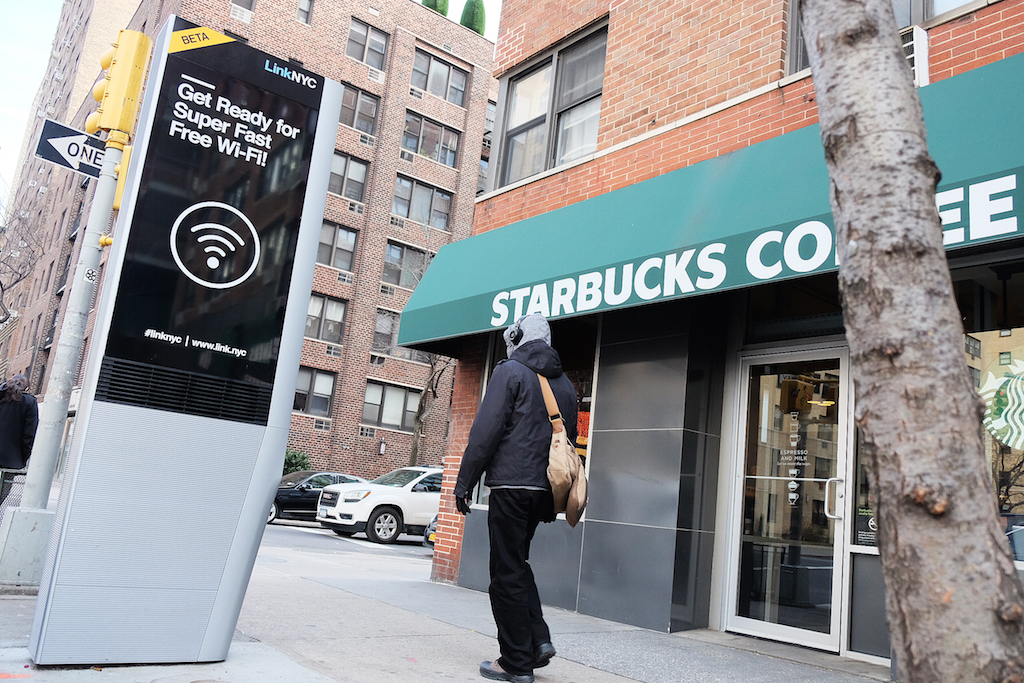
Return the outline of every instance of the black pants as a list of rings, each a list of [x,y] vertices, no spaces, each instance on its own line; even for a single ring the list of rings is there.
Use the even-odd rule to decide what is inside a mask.
[[[535,647],[550,641],[550,631],[544,621],[539,597],[533,573],[528,561],[530,544],[539,522],[553,520],[553,500],[550,492],[518,489],[492,489],[490,493],[488,520],[490,547],[490,575],[489,596],[496,625],[501,656],[498,662],[504,670],[517,675],[532,673]]]

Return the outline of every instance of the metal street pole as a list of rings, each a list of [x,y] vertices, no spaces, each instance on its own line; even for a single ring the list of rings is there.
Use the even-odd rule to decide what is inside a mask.
[[[117,182],[116,168],[122,157],[122,147],[107,144],[73,278],[69,286],[68,301],[51,368],[51,373],[40,412],[40,421],[30,460],[20,507],[46,509],[55,472],[67,416],[71,391],[78,368],[91,303],[98,280],[102,248],[99,241],[110,221]]]

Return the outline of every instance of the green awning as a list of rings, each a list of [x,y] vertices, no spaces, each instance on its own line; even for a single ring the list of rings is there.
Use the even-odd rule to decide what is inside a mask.
[[[737,288],[837,269],[829,201],[829,182],[821,148],[819,127],[815,125],[673,172],[445,246],[437,254],[402,313],[399,344],[415,346],[505,327],[521,314],[539,312],[552,319]],[[938,191],[948,249],[1017,237],[1024,191],[1017,180],[1024,168],[1024,55],[1018,55],[920,89],[932,154],[944,175]]]

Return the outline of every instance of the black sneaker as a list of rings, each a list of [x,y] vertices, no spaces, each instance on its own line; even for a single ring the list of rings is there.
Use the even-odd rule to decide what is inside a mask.
[[[538,668],[547,666],[552,658],[556,655],[556,651],[554,647],[549,641],[538,646],[535,650],[535,657],[534,668]]]
[[[497,662],[485,661],[480,664],[479,670],[482,677],[492,680],[503,681],[508,681],[512,683],[534,683],[534,678],[533,674],[514,674],[504,671]]]

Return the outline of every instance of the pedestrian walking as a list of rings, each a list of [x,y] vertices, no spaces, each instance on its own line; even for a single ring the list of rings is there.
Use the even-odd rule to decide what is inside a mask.
[[[26,392],[28,385],[28,378],[22,374],[16,374],[0,386],[0,471],[2,475],[0,486],[0,504],[7,497],[17,472],[11,471],[24,469],[30,456],[38,424],[38,408],[36,399]]]
[[[548,379],[571,440],[576,442],[577,398],[573,383],[564,375],[559,355],[551,346],[551,333],[547,320],[538,313],[522,317],[503,333],[509,358],[496,365],[471,430],[454,491],[456,507],[463,514],[470,514],[470,493],[486,471],[485,485],[490,488],[488,522],[490,549],[490,601],[498,635],[500,657],[494,661],[484,661],[480,666],[481,676],[493,680],[532,683],[534,669],[547,665],[556,652],[544,619],[534,576],[528,560],[531,541],[539,523],[555,521],[554,504],[546,472],[552,429],[537,373]]]

